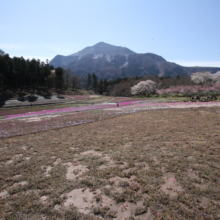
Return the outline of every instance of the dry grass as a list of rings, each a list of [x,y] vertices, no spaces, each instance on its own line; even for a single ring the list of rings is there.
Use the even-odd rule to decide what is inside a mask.
[[[131,114],[124,114],[113,116],[106,111],[101,114],[108,114],[103,120],[85,124],[12,137],[0,139],[0,219],[128,219],[199,219],[220,219],[220,164],[219,160],[220,150],[220,108],[215,107],[211,108],[177,109],[170,109],[143,111]]]

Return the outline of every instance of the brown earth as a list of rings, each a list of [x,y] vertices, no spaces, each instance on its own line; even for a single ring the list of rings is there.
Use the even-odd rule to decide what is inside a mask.
[[[0,139],[0,219],[128,219],[141,219],[145,220],[158,219],[220,219],[220,164],[219,160],[220,148],[220,107],[211,107],[209,108],[163,109],[143,111],[130,114],[122,114],[85,124],[40,132],[13,137]]]

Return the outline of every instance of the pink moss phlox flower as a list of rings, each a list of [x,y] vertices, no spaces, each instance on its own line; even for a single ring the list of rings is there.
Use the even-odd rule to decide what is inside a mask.
[[[140,100],[138,101],[131,101],[123,102],[119,102],[120,107],[122,105],[128,105],[140,103],[145,102],[150,100]]]
[[[21,114],[7,116],[4,118],[11,118],[18,117],[29,116],[42,114],[46,114],[63,113],[74,112],[78,111],[93,110],[98,109],[114,107],[111,105],[88,105],[90,106],[74,107],[60,109],[46,110],[45,110],[37,112],[32,112]],[[139,101],[121,102],[120,105],[128,105],[132,104],[139,103],[147,101],[148,100],[139,100]]]
[[[89,106],[75,107],[59,109],[50,110],[46,110],[37,112],[33,112],[29,113],[21,114],[7,116],[4,118],[24,117],[22,116],[42,115],[48,114],[63,113],[75,112],[79,111],[92,110],[105,108],[109,108],[113,106],[111,105],[98,105],[92,106],[94,105],[90,106],[92,105]]]

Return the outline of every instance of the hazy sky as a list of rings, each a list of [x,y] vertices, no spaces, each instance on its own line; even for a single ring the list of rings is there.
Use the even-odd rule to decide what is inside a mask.
[[[161,56],[167,60],[175,62],[182,65],[191,66],[197,65],[204,66],[213,66],[220,67],[220,0],[0,0],[1,13],[0,14],[0,48],[11,56],[22,56],[26,58],[38,58],[44,61],[48,58],[50,61],[56,54],[67,55],[72,54],[88,46],[91,46],[102,41],[113,45],[126,47],[138,53],[145,53],[150,52]]]

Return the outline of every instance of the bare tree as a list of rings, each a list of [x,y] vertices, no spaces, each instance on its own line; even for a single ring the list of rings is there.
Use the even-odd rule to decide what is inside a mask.
[[[71,86],[73,90],[76,90],[81,88],[81,77],[76,75],[72,75],[70,79],[71,83]]]
[[[69,69],[65,69],[64,74],[63,76],[64,80],[65,89],[68,89],[69,85],[70,87],[71,79],[71,75],[72,71],[68,68]]]

